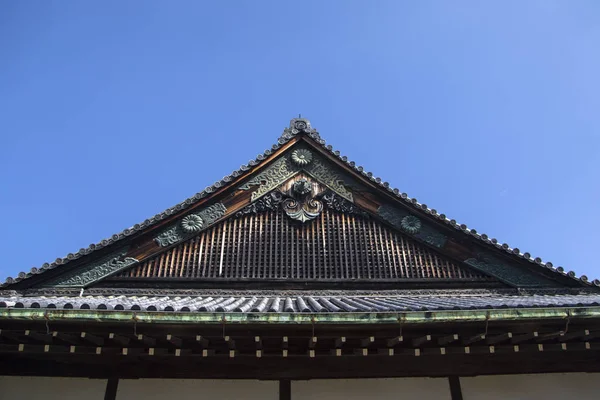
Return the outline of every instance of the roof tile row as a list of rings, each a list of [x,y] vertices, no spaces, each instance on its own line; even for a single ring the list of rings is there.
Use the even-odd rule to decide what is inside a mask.
[[[600,294],[581,294],[575,295],[455,296],[340,296],[300,295],[292,297],[276,296],[257,296],[237,297],[233,296],[179,297],[164,296],[160,297],[134,296],[84,296],[80,297],[54,296],[25,297],[21,296],[0,297],[0,308],[19,308],[119,310],[179,312],[270,313],[313,313],[330,312],[334,313],[353,312],[398,312],[438,310],[473,310],[477,309],[579,307],[600,306]]]

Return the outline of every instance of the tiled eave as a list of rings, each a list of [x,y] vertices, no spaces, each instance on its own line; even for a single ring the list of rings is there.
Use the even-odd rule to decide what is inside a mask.
[[[181,313],[215,313],[278,314],[282,313],[303,314],[344,313],[401,313],[423,311],[433,312],[459,310],[507,310],[600,307],[600,294],[521,295],[491,294],[408,295],[376,294],[329,293],[324,292],[298,294],[272,292],[274,293],[216,294],[205,294],[201,296],[74,296],[24,296],[12,293],[12,296],[0,296],[0,314],[10,315],[10,310],[44,310],[48,312],[61,311],[146,312]]]
[[[133,326],[135,324],[174,324],[178,325],[219,324],[308,324],[312,325],[325,324],[395,324],[402,323],[404,327],[413,324],[485,322],[492,321],[517,321],[521,322],[532,321],[538,322],[547,321],[586,319],[600,320],[600,306],[591,307],[564,307],[507,309],[416,311],[390,312],[366,312],[362,311],[346,312],[301,313],[293,312],[270,313],[248,312],[185,312],[177,311],[169,312],[153,311],[66,309],[34,309],[0,308],[0,321],[27,321],[85,323],[87,327],[92,323],[119,323]]]
[[[220,189],[226,186],[251,169],[260,165],[272,154],[298,135],[306,135],[319,145],[327,152],[370,181],[391,194],[414,210],[428,214],[434,219],[466,235],[471,236],[487,246],[493,247],[518,259],[527,261],[540,267],[574,280],[583,285],[600,287],[600,279],[589,280],[584,274],[578,277],[574,271],[567,271],[562,267],[554,267],[551,262],[543,262],[540,257],[533,257],[527,252],[521,252],[519,248],[513,247],[506,243],[501,243],[497,240],[457,222],[451,219],[422,203],[395,188],[391,188],[388,182],[384,182],[381,178],[376,177],[370,172],[366,172],[362,166],[358,166],[325,142],[306,119],[293,119],[290,124],[290,128],[286,128],[276,144],[229,175],[216,182],[202,191],[174,206],[148,219],[106,239],[82,249],[75,253],[69,253],[66,257],[57,259],[51,263],[45,263],[39,268],[34,267],[28,272],[20,272],[16,278],[9,277],[0,287],[5,287],[52,269],[69,263],[93,252],[117,243],[157,224],[171,216],[188,208]],[[296,121],[305,122],[306,128],[299,130],[294,128]]]

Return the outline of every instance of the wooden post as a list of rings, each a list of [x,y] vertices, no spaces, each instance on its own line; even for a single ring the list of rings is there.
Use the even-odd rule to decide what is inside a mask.
[[[463,400],[462,392],[460,384],[460,381],[458,376],[450,376],[449,379],[449,383],[451,395],[451,399],[454,400]]]
[[[117,391],[118,385],[118,378],[112,378],[108,379],[105,393],[104,400],[116,400]]]
[[[289,380],[280,380],[279,383],[279,400],[291,400],[291,381]]]

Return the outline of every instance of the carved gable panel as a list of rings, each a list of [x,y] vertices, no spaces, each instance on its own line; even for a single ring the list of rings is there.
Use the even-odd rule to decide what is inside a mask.
[[[494,280],[482,273],[460,265],[401,233],[389,228],[355,209],[342,207],[344,199],[338,198],[336,202],[324,200],[324,208],[315,219],[306,224],[289,217],[283,207],[265,201],[257,208],[244,210],[235,216],[204,231],[197,236],[161,254],[117,275],[121,279],[176,279],[200,280],[205,279],[240,279],[275,280],[284,279],[318,281],[346,280],[350,281],[375,280],[395,281],[414,280],[464,280],[489,282]],[[346,206],[355,207],[350,202]]]

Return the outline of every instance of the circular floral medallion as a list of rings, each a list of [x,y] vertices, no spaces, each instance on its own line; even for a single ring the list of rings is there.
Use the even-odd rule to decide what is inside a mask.
[[[294,163],[300,166],[304,166],[309,164],[312,160],[312,154],[309,150],[305,149],[297,149],[292,152],[291,158]]]
[[[418,233],[421,227],[421,222],[417,217],[410,215],[409,216],[405,216],[401,221],[401,228],[408,233],[413,234],[414,234]]]
[[[203,227],[204,223],[203,219],[199,216],[194,214],[192,214],[183,218],[181,222],[181,227],[184,231],[189,233],[196,232],[200,231]]]

